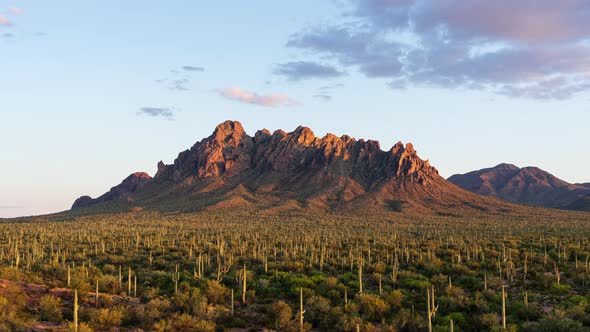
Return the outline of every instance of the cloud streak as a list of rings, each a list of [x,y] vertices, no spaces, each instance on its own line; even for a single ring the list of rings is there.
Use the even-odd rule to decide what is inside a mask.
[[[0,205],[0,209],[22,209],[25,207],[21,206],[7,205]]]
[[[12,24],[8,17],[4,15],[0,14],[0,26],[11,26]]]
[[[486,90],[515,97],[550,99],[565,99],[590,88],[590,2],[586,0],[548,0],[526,1],[497,0],[491,1],[436,0],[348,0],[353,9],[344,16],[350,19],[337,24],[320,26],[292,35],[287,42],[288,46],[335,59],[343,66],[356,69],[367,77],[389,79],[388,85],[397,89],[413,85]]]
[[[286,77],[289,81],[296,81],[317,78],[334,78],[343,76],[345,73],[332,66],[310,61],[300,61],[296,62],[290,62],[277,65],[273,71],[274,74]]]
[[[237,101],[243,103],[267,107],[299,106],[300,104],[292,99],[288,95],[278,94],[262,95],[248,91],[238,87],[229,87],[219,91],[220,96],[227,99]]]
[[[138,115],[145,115],[153,117],[160,117],[172,120],[174,117],[176,110],[171,108],[153,107],[142,107],[138,113]]]
[[[185,71],[194,72],[201,72],[205,70],[203,67],[194,66],[186,65],[181,68]]]
[[[14,6],[10,8],[10,13],[15,16],[22,15],[23,11],[21,8],[15,7]]]

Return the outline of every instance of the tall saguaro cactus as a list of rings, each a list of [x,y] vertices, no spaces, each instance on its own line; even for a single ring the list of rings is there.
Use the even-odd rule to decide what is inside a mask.
[[[175,271],[172,276],[172,280],[175,284],[175,293],[179,292],[178,291],[178,284],[180,276],[180,275],[178,271],[178,264],[176,264]]]
[[[502,327],[505,331],[506,327],[506,298],[505,285],[502,285]]]
[[[73,317],[74,331],[77,332],[78,332],[78,311],[79,307],[78,302],[78,293],[76,288],[74,291],[74,298],[73,313]]]
[[[363,292],[362,272],[362,270],[363,260],[362,255],[359,257],[358,266],[358,270],[359,288],[359,294],[362,294]]]
[[[132,279],[132,273],[130,265],[128,268],[128,293],[127,291],[128,296],[131,296]]]
[[[231,292],[231,315],[233,318],[234,314],[234,290],[232,287]]]
[[[246,264],[244,264],[243,268],[242,293],[242,302],[245,303],[246,303],[246,299],[247,283],[247,271]]]
[[[95,304],[97,308],[99,304],[99,281],[97,278],[96,283],[96,287],[95,300]]]
[[[428,328],[428,332],[432,332],[432,319],[435,315],[437,310],[438,310],[438,305],[435,305],[434,290],[434,286],[430,287],[427,287],[427,304]]]
[[[303,305],[303,289],[304,288],[300,287],[300,301],[299,320],[299,328],[300,332],[303,332],[304,330],[304,315],[305,311]]]

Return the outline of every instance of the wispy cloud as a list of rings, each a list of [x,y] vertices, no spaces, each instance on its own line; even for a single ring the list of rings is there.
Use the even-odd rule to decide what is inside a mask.
[[[331,94],[335,89],[340,88],[344,86],[341,82],[336,84],[328,85],[319,87],[318,90],[317,94],[313,95],[313,98],[327,102],[331,101],[333,99]]]
[[[12,22],[4,15],[0,14],[0,26],[11,26],[12,24]]]
[[[17,16],[22,14],[23,12],[23,10],[21,8],[13,6],[13,7],[10,8],[10,13],[13,15]]]
[[[169,90],[174,91],[190,91],[190,85],[192,78],[191,73],[197,72],[201,72],[206,70],[202,67],[188,65],[184,65],[178,69],[174,69],[170,70],[171,76],[168,78],[164,78],[156,80],[156,82],[165,85]]]
[[[25,207],[21,206],[7,205],[0,205],[0,209],[22,209]]]
[[[154,117],[160,117],[172,120],[174,117],[176,110],[172,108],[152,107],[142,107],[138,113],[136,114],[142,115],[146,115]]]
[[[317,94],[319,95],[314,95],[313,98],[318,99],[324,101],[331,101],[332,99],[333,98],[329,95],[321,94]]]
[[[490,1],[440,0],[344,0],[353,5],[345,17],[353,19],[336,24],[320,26],[292,35],[287,45],[337,60],[343,67],[356,69],[367,77],[388,79],[392,88],[400,89],[405,86],[420,85],[450,88],[482,89],[517,97],[540,98],[568,98],[579,92],[590,90],[590,0],[549,0],[527,1],[500,0]]]
[[[227,99],[233,100],[244,103],[267,107],[296,106],[301,104],[292,99],[288,96],[283,94],[279,94],[261,95],[243,89],[238,87],[229,87],[218,92],[223,97]]]
[[[205,70],[203,67],[194,66],[186,65],[181,68],[185,71],[194,72],[201,72]]]
[[[288,80],[295,81],[317,78],[332,78],[344,76],[345,73],[330,65],[309,61],[300,61],[296,62],[290,62],[277,65],[273,71],[275,75],[285,76]]]
[[[171,81],[168,87],[170,90],[181,91],[189,91],[188,85],[190,82],[190,80],[186,78],[181,78],[183,79],[176,79]]]

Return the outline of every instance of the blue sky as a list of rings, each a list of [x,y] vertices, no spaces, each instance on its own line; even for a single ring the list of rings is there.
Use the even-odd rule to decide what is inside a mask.
[[[66,210],[79,195],[99,196],[134,171],[155,172],[158,160],[171,164],[178,153],[210,134],[217,124],[227,119],[240,120],[251,135],[259,128],[292,130],[299,125],[310,126],[320,137],[329,132],[379,140],[383,149],[389,149],[396,141],[412,142],[422,158],[427,159],[445,176],[508,162],[521,166],[536,165],[569,182],[590,182],[588,170],[590,78],[589,41],[590,6],[580,0],[559,2],[538,1],[534,8],[499,0],[497,6],[471,2],[410,0],[268,1],[68,1],[0,0],[0,145],[2,168],[0,174],[0,218]],[[508,15],[512,22],[498,26],[494,15]]]

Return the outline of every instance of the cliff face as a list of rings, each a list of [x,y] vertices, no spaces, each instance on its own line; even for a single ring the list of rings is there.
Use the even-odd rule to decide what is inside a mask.
[[[400,142],[387,152],[381,150],[378,141],[355,140],[347,136],[339,137],[329,134],[322,138],[317,138],[309,128],[301,127],[290,133],[278,130],[271,134],[268,130],[260,130],[252,137],[248,136],[239,122],[228,121],[219,125],[211,136],[195,144],[192,148],[181,153],[172,165],[159,164],[158,171],[155,178],[165,177],[176,182],[187,177],[202,178],[220,178],[225,179],[251,171],[261,174],[268,172],[276,172],[288,177],[305,173],[318,172],[328,177],[340,177],[345,176],[357,178],[367,184],[387,178],[403,178],[426,186],[432,178],[438,176],[438,172],[425,161],[419,158],[411,143],[405,146]]]
[[[149,207],[173,206],[178,210],[187,210],[246,206],[280,211],[303,208],[316,209],[389,209],[400,210],[400,206],[434,210],[442,206],[481,206],[483,198],[466,192],[450,184],[439,175],[437,170],[418,156],[412,144],[397,143],[388,151],[381,150],[379,142],[371,140],[357,140],[345,135],[340,137],[330,134],[318,138],[309,128],[299,127],[292,132],[260,130],[250,137],[238,121],[226,121],[216,127],[212,135],[196,143],[189,149],[180,153],[171,165],[158,162],[158,171],[152,180],[147,174],[140,176],[132,175],[121,184],[97,199],[83,197],[77,200],[73,208],[87,207],[111,201],[126,201]]]

